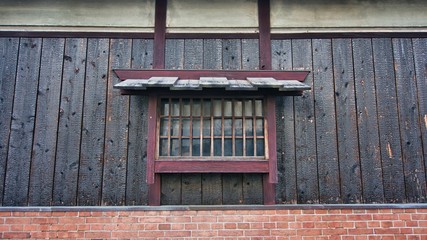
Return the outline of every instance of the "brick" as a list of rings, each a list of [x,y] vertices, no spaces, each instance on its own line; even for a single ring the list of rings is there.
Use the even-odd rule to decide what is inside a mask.
[[[322,229],[321,231],[323,235],[332,235],[330,236],[337,235],[342,235],[347,234],[347,230],[345,229],[338,228],[336,229]]]
[[[59,236],[57,232],[32,232],[31,234],[31,238],[34,239],[47,239],[58,238]],[[67,236],[66,238],[68,238]]]
[[[171,223],[176,223],[191,222],[191,217],[185,216],[175,216],[173,217],[166,217],[165,220],[166,222]]]
[[[31,224],[31,219],[29,218],[18,217],[14,218],[16,217],[12,217],[10,218],[6,218],[6,219],[5,223],[8,224]]]
[[[270,234],[270,230],[263,230],[259,229],[257,230],[245,230],[244,232],[244,236],[249,236],[253,237],[260,236],[269,236]]]
[[[197,228],[197,224],[184,224],[184,229],[189,230],[196,230]]]
[[[198,238],[203,237],[207,237],[211,238],[212,237],[216,237],[217,235],[217,231],[192,231],[191,233],[191,237],[196,237]]]
[[[243,216],[239,216],[237,215],[235,216],[217,216],[216,219],[217,217],[217,222],[242,222],[243,220]]]
[[[109,232],[85,232],[85,236],[83,237],[88,238],[94,238],[98,239],[107,238],[111,238],[111,233]]]
[[[13,232],[23,232],[24,226],[26,225],[10,225],[10,231]]]
[[[250,229],[250,224],[248,223],[238,223],[237,226],[238,229]]]
[[[112,219],[107,217],[89,217],[87,218],[86,219],[86,223],[111,223],[112,221]]]
[[[111,235],[112,238],[124,239],[137,238],[138,238],[138,232],[132,231],[115,231],[117,232],[112,232]]]
[[[158,227],[159,230],[170,230],[171,228],[171,224],[159,224]]]
[[[275,229],[276,227],[276,223],[263,223],[263,229]]]
[[[301,236],[318,236],[322,234],[322,230],[320,229],[299,229],[298,231],[297,229],[297,234]]]
[[[378,228],[380,229],[374,229],[374,233],[377,234],[399,234],[399,229],[395,228],[383,229]]]
[[[86,219],[82,217],[64,217],[62,218],[55,218],[57,219],[57,223],[62,224],[84,224],[86,223]]]
[[[270,217],[270,221],[275,222],[284,222],[295,221],[296,219],[297,218],[293,215],[285,215],[281,216],[272,216]]]
[[[372,215],[368,214],[355,214],[351,215],[347,215],[347,220],[352,221],[368,221],[372,220]]]
[[[191,222],[217,222],[217,220],[215,216],[195,216],[191,217]]]
[[[10,217],[11,216],[11,212],[1,212],[0,210],[0,217]]]
[[[359,228],[357,229],[347,229],[349,235],[362,235],[373,234],[373,229],[363,229]]]
[[[84,238],[84,232],[57,232],[57,237],[60,238],[67,239],[71,239]]]
[[[147,217],[139,218],[139,222],[144,223],[161,223],[165,222],[166,218],[164,217],[163,217],[149,216],[151,217]]]
[[[3,234],[3,238],[8,239],[19,239],[30,238],[31,236],[31,234],[27,232],[6,232],[4,233]]]
[[[321,220],[324,221],[344,221],[346,220],[346,216],[344,215],[323,215],[322,217],[321,215]]]
[[[400,229],[400,233],[403,234],[413,234],[414,233],[413,228],[398,228]]]
[[[277,237],[286,236],[293,236],[297,235],[297,230],[293,229],[279,229],[277,230],[271,230],[271,235],[274,236],[279,236]]]
[[[162,231],[139,231],[138,234],[138,238],[155,238],[164,237],[164,233],[166,232]]]
[[[54,217],[46,218],[45,216],[44,218],[36,217],[37,218],[32,218],[31,221],[32,223],[37,224],[57,224],[58,222],[58,218]]]
[[[236,229],[237,228],[237,224],[235,223],[224,223],[224,229]]]
[[[190,237],[191,235],[191,231],[166,231],[165,233],[165,237]]]
[[[320,221],[324,218],[323,217],[329,216],[327,215],[299,215],[297,216],[296,217],[296,221],[302,221],[300,222],[311,221]]]
[[[412,214],[412,220],[418,220],[427,221],[427,214]]]
[[[413,231],[414,234],[422,234],[427,236],[427,228],[414,228]]]
[[[171,230],[185,230],[184,224],[177,224],[175,223],[171,225]]]
[[[393,214],[374,214],[373,216],[373,220],[398,220],[398,217],[400,216]]]
[[[303,228],[314,228],[315,225],[314,222],[303,222],[302,224]]]
[[[243,236],[243,232],[245,231],[239,230],[218,230],[218,236]]]

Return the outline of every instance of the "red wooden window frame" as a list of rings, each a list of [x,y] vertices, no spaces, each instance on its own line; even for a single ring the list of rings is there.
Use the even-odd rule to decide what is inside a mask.
[[[277,183],[277,163],[276,140],[275,96],[264,96],[266,111],[265,119],[267,132],[265,133],[268,143],[267,148],[268,160],[226,160],[199,160],[164,160],[160,161],[156,160],[156,144],[158,136],[156,132],[157,127],[158,107],[158,94],[149,94],[148,101],[148,131],[147,154],[147,182],[149,185],[149,205],[160,205],[161,187],[160,178],[160,174],[165,173],[264,173],[263,188],[264,204],[270,205],[275,203],[275,183]]]

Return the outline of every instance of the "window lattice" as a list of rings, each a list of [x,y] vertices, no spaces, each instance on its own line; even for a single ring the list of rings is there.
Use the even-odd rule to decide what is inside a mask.
[[[245,98],[241,99],[223,98],[162,98],[160,101],[158,127],[158,154],[159,158],[172,158],[229,157],[243,158],[248,157],[265,157],[266,147],[264,101],[259,98]]]

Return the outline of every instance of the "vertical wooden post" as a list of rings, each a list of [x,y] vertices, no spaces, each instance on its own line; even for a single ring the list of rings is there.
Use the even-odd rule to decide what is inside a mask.
[[[155,173],[154,164],[155,166],[155,147],[157,116],[157,100],[156,96],[150,95],[149,98],[148,140],[147,147],[147,182],[149,186],[148,195],[148,205],[160,205],[161,187],[161,180],[160,175]],[[167,0],[155,0],[155,22],[154,33],[153,56],[153,69],[164,69],[165,67],[166,24]]]
[[[155,174],[155,160],[156,138],[157,112],[157,97],[151,93],[148,98],[148,128],[147,151],[147,172],[146,174],[147,178],[147,182],[149,186],[148,195],[148,205],[160,205],[160,178],[159,174]]]
[[[167,0],[156,0],[155,7],[155,25],[154,29],[153,64],[153,69],[164,69],[165,65],[165,52],[166,32]]]
[[[271,57],[271,44],[270,9],[270,0],[258,0],[258,10],[259,32],[259,59],[260,57],[259,65],[260,63],[259,70],[272,70]]]

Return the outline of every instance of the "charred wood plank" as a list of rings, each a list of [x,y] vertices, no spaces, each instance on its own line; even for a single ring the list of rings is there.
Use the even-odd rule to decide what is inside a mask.
[[[337,133],[334,94],[333,70],[332,55],[332,43],[330,39],[319,39],[312,41],[313,47],[313,88],[315,100],[316,126],[316,143],[318,164],[319,182],[319,193],[320,203],[341,203],[340,184],[340,179],[338,155]]]
[[[104,150],[105,128],[106,118],[105,120],[106,107],[108,72],[109,39],[88,39],[86,74],[86,82],[84,96],[84,101],[82,134],[80,160],[78,190],[78,205],[99,205],[101,202],[102,180],[102,172],[104,161]]]
[[[353,39],[352,43],[353,47],[355,86],[357,105],[358,126],[361,168],[363,189],[363,201],[366,203],[384,203],[384,193],[382,173],[379,134],[376,101],[377,103],[375,85],[373,59],[372,44],[371,39],[362,38],[364,39]]]
[[[426,178],[422,147],[419,116],[417,89],[417,80],[415,74],[412,42],[410,38],[403,39],[397,38],[392,40],[395,68],[398,106],[403,163],[405,180],[406,196],[408,202],[425,202],[427,199],[426,190]]]
[[[356,106],[356,101],[354,91],[354,76],[351,39],[333,39],[332,44],[335,84],[335,95],[337,118],[338,152],[341,176],[341,195],[343,203],[360,203],[362,198],[362,192],[359,151]]]
[[[43,40],[37,103],[37,116],[35,125],[33,149],[30,180],[29,199],[29,205],[36,206],[49,206],[52,202],[52,196],[54,172],[56,151],[57,139],[59,109],[61,89],[61,83],[64,51],[65,39],[61,38],[52,38]]]
[[[36,38],[24,38],[20,40],[18,62],[13,105],[11,126],[5,181],[3,205],[23,206],[28,204],[28,193],[30,172],[30,168],[36,111],[37,94],[37,90],[39,78],[40,61],[41,55],[42,39]]]
[[[393,65],[393,54],[391,39],[372,39],[373,46],[374,66],[375,80],[377,96],[377,109],[379,128],[381,158],[382,160],[383,181],[385,201],[389,203],[405,201],[405,187],[404,182],[402,157],[400,139],[396,93],[395,77]]]
[[[58,125],[58,134],[53,195],[53,205],[77,205],[77,194],[78,176],[80,156],[80,149],[84,91],[85,83],[86,56],[87,46],[87,40],[80,38],[68,38],[65,43],[64,61],[62,83],[59,120]]]
[[[130,68],[131,60],[132,41],[129,39],[112,39],[110,42],[110,55],[109,59],[110,63],[109,71],[107,97],[106,123],[105,146],[105,152],[103,173],[102,200],[103,205],[125,205],[127,157],[128,140],[129,98],[121,95],[113,89],[113,85],[119,82],[119,79],[112,73],[112,69],[120,67]]]
[[[16,76],[18,60],[19,38],[0,38],[0,156],[2,156],[0,159],[0,207],[3,202],[3,195],[5,183],[6,166],[9,146],[9,138],[11,130],[12,113],[14,97]]]

